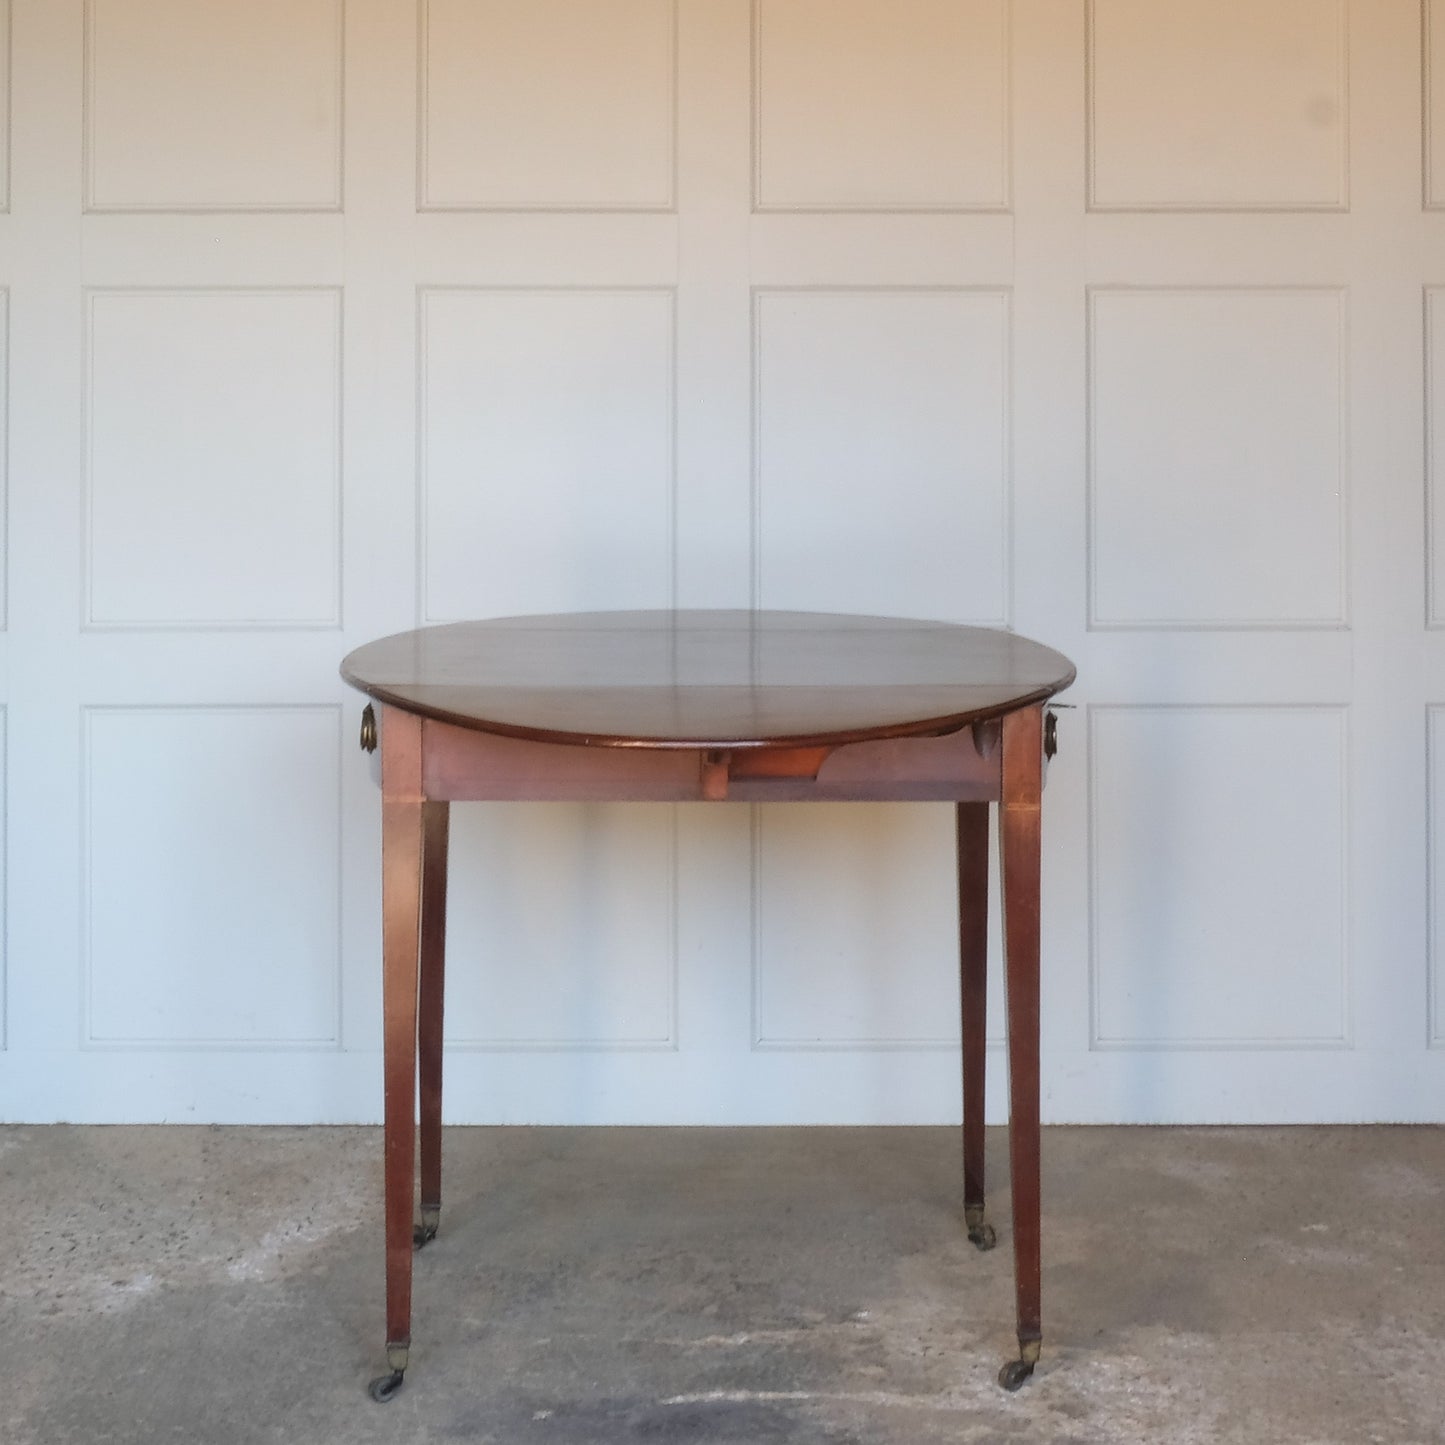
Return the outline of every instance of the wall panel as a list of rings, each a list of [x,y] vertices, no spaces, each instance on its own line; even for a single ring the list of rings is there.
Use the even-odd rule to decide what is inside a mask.
[[[339,1040],[340,720],[337,707],[93,708],[85,713],[82,1042],[99,1047],[336,1047]]]
[[[1005,210],[1009,202],[1009,0],[827,0],[754,0],[754,134],[755,204],[758,210]]]
[[[85,74],[86,206],[93,211],[159,211],[332,210],[340,209],[344,0],[87,0]]]
[[[1423,177],[1424,203],[1428,209],[1445,209],[1445,0],[1422,0],[1423,36],[1423,55],[1424,173]]]
[[[762,291],[755,297],[755,593],[759,606],[923,616],[999,623],[1009,615],[1010,428],[1009,297],[997,291],[893,289]]]
[[[1348,48],[1345,0],[1169,0],[1089,0],[1088,21],[1090,203],[1100,210],[1343,210],[1348,204]]]
[[[530,0],[523,6],[507,0],[422,0],[419,204],[423,209],[668,210],[673,204],[675,152],[675,0]]]
[[[86,398],[86,624],[100,627],[335,626],[339,623],[340,433],[340,294],[328,287],[287,290],[96,291],[88,297]]]
[[[1092,1048],[1155,1050],[1337,1048],[1349,1040],[1348,973],[1348,733],[1343,708],[1096,707],[1090,711]]]
[[[448,1041],[456,1047],[487,1049],[671,1048],[676,1046],[676,810],[658,805],[495,805],[454,807],[451,851],[456,878],[469,880],[453,893],[449,924]]]
[[[753,951],[755,1047],[766,1050],[957,1049],[959,1037],[958,927],[953,808],[923,805],[772,805],[753,809],[755,898]],[[1002,987],[997,850],[990,860],[990,1041],[1002,1042]]]
[[[1090,297],[1090,612],[1092,625],[1105,627],[1340,626],[1346,622],[1346,324],[1344,295],[1327,289],[1096,289]]]
[[[1426,537],[1427,554],[1428,622],[1433,628],[1445,625],[1445,532],[1445,413],[1445,287],[1428,287],[1425,293],[1425,465],[1428,527]]]
[[[673,301],[668,291],[576,291],[430,291],[423,293],[420,421],[423,513],[422,614],[427,621],[525,612],[668,605],[673,591]]]

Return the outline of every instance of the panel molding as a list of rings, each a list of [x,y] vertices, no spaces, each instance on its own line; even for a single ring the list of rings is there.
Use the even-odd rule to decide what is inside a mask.
[[[1252,214],[1326,214],[1350,211],[1350,144],[1351,84],[1349,48],[1349,0],[1335,0],[1338,54],[1337,84],[1340,109],[1340,139],[1337,157],[1337,195],[1332,199],[1315,202],[1278,204],[1254,202],[1212,201],[1204,198],[1174,202],[1118,201],[1100,202],[1097,197],[1096,30],[1098,0],[1085,0],[1085,131],[1086,209],[1092,213],[1168,214],[1215,213]]]
[[[342,627],[345,590],[345,549],[342,543],[344,508],[344,408],[346,395],[343,288],[331,285],[257,286],[94,286],[82,288],[85,323],[83,357],[81,526],[82,546],[80,631],[112,633],[202,633],[336,631]],[[331,512],[329,537],[336,576],[332,613],[327,617],[290,619],[151,619],[108,621],[93,616],[93,578],[94,549],[92,488],[94,464],[93,410],[96,302],[109,297],[278,297],[296,295],[329,295],[334,305]]]
[[[1086,497],[1085,556],[1088,632],[1310,632],[1350,630],[1351,624],[1350,571],[1352,551],[1352,473],[1350,453],[1350,321],[1349,290],[1346,286],[1212,285],[1092,285],[1087,288],[1087,336],[1085,354]],[[1340,407],[1338,421],[1338,512],[1339,516],[1338,611],[1336,616],[1315,618],[1261,617],[1238,619],[1182,618],[1118,619],[1101,616],[1098,592],[1097,442],[1098,438],[1098,305],[1101,297],[1141,295],[1177,296],[1230,295],[1278,296],[1309,295],[1334,297],[1339,313],[1337,366]]]
[[[619,1053],[658,1053],[677,1052],[680,1046],[679,1029],[680,959],[678,915],[679,911],[679,830],[678,805],[668,806],[668,869],[665,887],[666,905],[667,964],[665,975],[667,1030],[661,1038],[577,1038],[562,1036],[543,1038],[513,1038],[498,1036],[446,1037],[443,1052],[491,1054],[534,1053],[572,1054]]]
[[[81,706],[80,815],[80,981],[78,1047],[82,1052],[237,1053],[340,1053],[343,1049],[345,838],[344,772],[346,720],[343,703],[297,703],[291,704],[85,704]],[[294,1039],[274,1037],[173,1039],[137,1036],[96,1036],[94,1030],[92,920],[93,879],[92,800],[93,719],[105,715],[270,715],[293,716],[303,712],[332,717],[337,737],[337,765],[334,780],[336,815],[336,895],[332,904],[335,920],[335,952],[330,971],[333,996],[331,1033],[325,1037]]]
[[[1427,704],[1425,711],[1426,791],[1426,856],[1427,864],[1426,919],[1427,956],[1426,961],[1426,1048],[1432,1051],[1445,1049],[1445,1028],[1438,1016],[1445,996],[1445,914],[1437,897],[1437,874],[1445,860],[1445,842],[1435,818],[1437,791],[1445,780],[1445,761],[1440,756],[1435,740],[1436,719],[1445,720],[1445,703]]]
[[[815,297],[858,298],[889,296],[986,296],[999,298],[1004,306],[1002,412],[999,423],[1002,446],[1000,553],[1000,616],[945,619],[974,625],[1013,628],[1016,491],[1013,423],[1015,408],[1015,381],[1013,363],[1013,290],[1010,286],[900,285],[759,285],[751,288],[750,402],[749,527],[749,606],[755,610],[762,609],[763,500],[762,457],[762,389],[761,358],[763,301],[772,296],[805,295]]]
[[[3,71],[5,95],[4,104],[0,108],[0,123],[4,129],[3,143],[0,143],[0,158],[3,162],[3,176],[0,180],[0,216],[11,212],[14,151],[13,55],[14,51],[13,5],[10,0],[0,0],[0,44],[4,48]]]
[[[1439,93],[1434,72],[1434,45],[1437,38],[1435,9],[1441,0],[1421,0],[1422,84],[1422,204],[1425,211],[1445,211],[1445,194],[1436,194],[1434,183],[1435,158],[1441,147],[1445,145],[1445,136],[1436,136],[1434,123],[1436,98]],[[1437,20],[1441,28],[1445,32],[1445,12]]]
[[[292,202],[238,201],[226,202],[204,201],[150,202],[134,201],[97,202],[95,194],[95,136],[96,132],[95,71],[95,0],[84,0],[83,31],[82,145],[83,213],[88,214],[224,214],[243,215],[340,213],[344,210],[344,190],[346,170],[346,0],[331,0],[334,12],[334,52],[336,83],[336,108],[334,118],[337,136],[333,165],[334,189],[330,196],[308,201]]]
[[[1349,863],[1351,814],[1350,781],[1351,734],[1349,706],[1337,704],[1103,704],[1089,703],[1085,705],[1087,745],[1087,825],[1085,869],[1088,900],[1088,940],[1089,1052],[1094,1053],[1193,1054],[1203,1052],[1344,1052],[1354,1048],[1352,999],[1354,990],[1351,924],[1352,910]],[[1338,718],[1340,730],[1340,789],[1341,833],[1338,863],[1340,883],[1340,916],[1339,1031],[1337,1035],[1257,1037],[1204,1035],[1190,1038],[1108,1038],[1101,1032],[1101,997],[1102,981],[1098,899],[1099,865],[1099,800],[1098,719],[1109,713],[1245,715],[1328,714]]]
[[[752,211],[756,214],[886,214],[909,215],[950,214],[1009,214],[1012,208],[1014,140],[1013,85],[1012,0],[997,0],[1002,25],[1001,84],[1002,188],[998,197],[974,202],[902,203],[889,202],[867,203],[844,198],[835,201],[767,203],[763,199],[762,148],[762,76],[761,9],[766,0],[751,0],[750,30],[751,134]]]
[[[655,201],[637,202],[620,199],[587,203],[563,198],[552,202],[508,203],[468,202],[445,202],[432,199],[429,193],[430,158],[429,91],[430,12],[432,0],[417,0],[417,68],[416,79],[417,111],[415,153],[415,185],[416,209],[419,213],[500,214],[674,214],[678,189],[679,121],[678,83],[679,51],[678,0],[672,0],[668,7],[670,34],[669,97],[669,162],[667,191]]]
[[[9,1049],[9,980],[8,965],[10,950],[9,905],[10,775],[9,760],[8,705],[0,701],[0,1055]]]
[[[13,353],[11,330],[11,287],[7,284],[0,284],[0,635],[9,631],[9,605],[11,584],[10,545],[12,537],[10,483],[11,360]]]
[[[1445,468],[1442,464],[1442,438],[1434,404],[1437,389],[1445,407],[1445,376],[1437,371],[1435,356],[1437,346],[1445,350],[1445,286],[1426,286],[1423,293],[1424,356],[1425,544],[1426,630],[1439,630],[1445,627],[1445,559],[1440,556],[1436,541],[1436,530],[1445,520],[1445,500],[1436,491],[1445,481]]]
[[[864,1036],[824,1039],[767,1034],[764,1017],[762,837],[764,805],[749,804],[749,934],[750,1052],[787,1054],[850,1053],[881,1054],[909,1053],[962,1053],[961,1032],[944,1035],[890,1036]],[[985,1046],[989,1054],[1006,1048],[1006,1037],[989,1030]],[[952,976],[956,988],[960,986],[959,964],[956,956]]]
[[[427,302],[433,297],[453,294],[547,296],[588,295],[619,296],[662,296],[667,298],[670,318],[667,370],[668,479],[667,484],[669,567],[669,607],[677,607],[679,578],[678,541],[678,321],[677,286],[657,285],[631,287],[580,285],[563,286],[424,284],[416,288],[415,332],[416,336],[415,458],[416,490],[416,614],[418,626],[460,620],[453,617],[432,615],[428,598],[430,529],[428,521],[430,489],[426,420],[428,397],[427,336]]]

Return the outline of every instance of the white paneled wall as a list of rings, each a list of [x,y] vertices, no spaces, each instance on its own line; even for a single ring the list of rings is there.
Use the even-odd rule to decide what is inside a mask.
[[[426,210],[672,210],[674,198],[677,5],[671,0],[614,0],[588,5],[572,0],[529,0],[524,7],[507,0],[421,0],[419,206]]]
[[[0,351],[5,437],[0,656],[4,933],[0,967],[0,1119],[374,1120],[380,1113],[378,800],[336,664],[356,644],[420,623],[529,610],[752,605],[903,613],[1017,628],[1071,654],[1080,668],[1046,793],[1044,1114],[1055,1121],[1445,1119],[1445,4],[1440,0],[181,0],[0,0]],[[951,814],[942,806],[498,806],[454,810],[446,1115],[455,1121],[840,1122],[953,1120],[960,1108]],[[1003,1038],[995,884],[989,1066],[992,1118],[1002,1118]]]
[[[756,293],[754,530],[755,595],[758,606],[952,618],[1002,626],[1009,615],[1009,312],[1006,292],[868,289],[849,291],[760,291]]]
[[[1348,204],[1348,0],[1128,0],[1090,0],[1088,21],[1090,204],[1095,210],[1272,211],[1345,209]]]
[[[573,611],[610,607],[668,607],[673,599],[673,532],[675,512],[673,294],[658,290],[425,290],[420,299],[421,615],[426,623],[520,612]]]
[[[339,880],[340,720],[337,707],[193,708],[133,707],[87,708],[84,722],[83,1039],[85,1046],[137,1047],[338,1046],[340,985]]]
[[[1009,191],[1009,0],[899,0],[887,6],[872,0],[764,0],[753,7],[755,207],[760,211],[854,211],[1005,210]]]
[[[227,0],[89,0],[86,6],[85,75],[86,209],[94,211],[201,211],[338,210],[342,203],[341,164],[344,0],[251,0],[243,5]]]
[[[1445,209],[1445,4],[1440,0],[1424,0],[1424,80],[1423,101],[1425,124],[1425,202],[1427,209]]]
[[[1347,626],[1346,312],[1344,294],[1336,289],[1096,289],[1090,293],[1090,509],[1091,623],[1097,628]]]
[[[339,626],[341,450],[341,293],[333,288],[291,290],[91,291],[88,295],[85,413],[86,622],[92,627]]]
[[[1100,706],[1091,717],[1091,1046],[1096,1049],[1273,1049],[1348,1045],[1347,721],[1342,708]],[[1255,815],[1274,820],[1271,828],[1240,826]],[[1176,764],[1181,755],[1194,760],[1187,770]]]
[[[1445,286],[1428,287],[1425,292],[1427,483],[1429,527],[1427,540],[1428,558],[1429,623],[1433,627],[1445,626],[1445,576],[1441,570],[1445,552],[1441,538],[1445,530],[1445,443]]]

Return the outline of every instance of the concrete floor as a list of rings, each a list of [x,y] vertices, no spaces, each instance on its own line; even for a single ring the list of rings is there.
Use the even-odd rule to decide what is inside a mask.
[[[1305,1442],[1315,1445],[1445,1441],[1445,1129],[1055,1129],[1045,1131],[1045,1359],[1017,1397],[995,1386],[996,1368],[1014,1350],[1005,1135],[989,1132],[999,1249],[980,1255],[963,1236],[954,1130],[449,1130],[442,1235],[418,1257],[413,1362],[403,1393],[387,1407],[371,1404],[364,1383],[382,1362],[380,1138],[376,1129],[0,1128],[0,1362],[0,1442],[424,1442],[864,1445]]]

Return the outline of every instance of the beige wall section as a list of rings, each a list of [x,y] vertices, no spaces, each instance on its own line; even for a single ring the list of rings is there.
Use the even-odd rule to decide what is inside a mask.
[[[427,620],[550,608],[756,604],[907,613],[1012,626],[1070,653],[1080,670],[1046,799],[1044,1115],[1056,1120],[1440,1119],[1445,1097],[1444,771],[1445,7],[1435,0],[412,0],[14,0],[0,4],[0,337],[7,381],[5,628],[0,637],[6,914],[0,1116],[22,1119],[366,1120],[380,1112],[377,801],[335,665],[350,646]],[[947,810],[943,808],[462,807],[455,826],[448,1113],[456,1121],[846,1122],[951,1120],[960,1107]],[[1003,1055],[995,957],[989,1112],[1001,1118]]]

